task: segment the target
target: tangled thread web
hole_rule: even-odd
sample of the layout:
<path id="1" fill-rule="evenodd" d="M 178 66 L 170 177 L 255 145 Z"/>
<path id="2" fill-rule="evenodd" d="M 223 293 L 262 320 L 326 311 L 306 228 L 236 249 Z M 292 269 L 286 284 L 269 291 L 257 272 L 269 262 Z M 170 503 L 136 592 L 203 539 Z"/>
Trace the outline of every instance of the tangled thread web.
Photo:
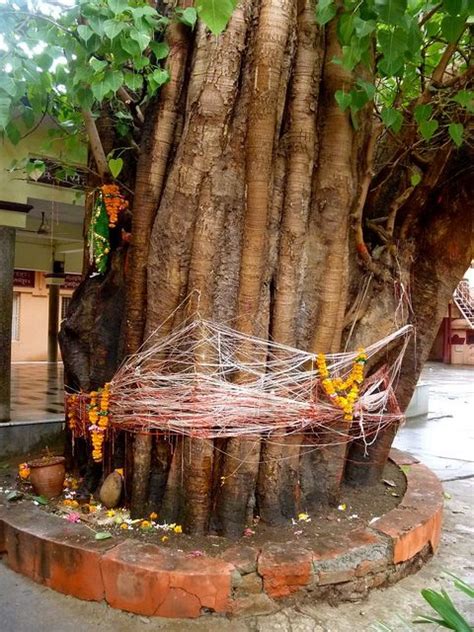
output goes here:
<path id="1" fill-rule="evenodd" d="M 380 430 L 402 418 L 394 393 L 394 386 L 400 371 L 401 362 L 413 328 L 408 324 L 365 349 L 368 360 L 397 341 L 398 351 L 395 360 L 381 368 L 362 383 L 352 422 L 343 422 L 343 411 L 333 404 L 322 388 L 315 355 L 290 347 L 243 334 L 224 325 L 194 316 L 181 324 L 179 329 L 166 336 L 158 329 L 151 335 L 138 353 L 126 359 L 112 380 L 110 387 L 110 422 L 115 429 L 208 439 L 244 436 L 263 436 L 270 442 L 274 436 L 276 443 L 284 434 L 303 433 L 324 434 L 325 445 L 333 445 L 360 437 L 367 443 L 373 441 Z M 358 352 L 326 354 L 326 364 L 331 376 L 345 379 L 349 374 Z M 341 432 L 341 424 L 345 425 L 346 431 Z"/>

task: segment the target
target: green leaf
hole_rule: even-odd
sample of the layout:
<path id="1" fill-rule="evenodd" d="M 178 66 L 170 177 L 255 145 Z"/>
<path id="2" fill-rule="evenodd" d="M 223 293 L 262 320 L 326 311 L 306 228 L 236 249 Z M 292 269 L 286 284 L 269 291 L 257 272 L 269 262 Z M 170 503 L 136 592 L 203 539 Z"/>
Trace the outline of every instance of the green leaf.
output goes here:
<path id="1" fill-rule="evenodd" d="M 140 74 L 136 74 L 129 72 L 124 72 L 124 80 L 125 84 L 129 89 L 133 91 L 137 91 L 141 89 L 143 85 L 143 78 Z"/>
<path id="2" fill-rule="evenodd" d="M 87 42 L 93 34 L 93 32 L 90 28 L 89 26 L 80 24 L 77 28 L 77 31 L 79 35 L 80 38 L 85 42 Z"/>
<path id="3" fill-rule="evenodd" d="M 354 15 L 350 13 L 343 13 L 340 17 L 337 23 L 337 29 L 338 33 L 339 41 L 344 44 L 349 44 L 351 40 L 351 37 L 354 31 Z"/>
<path id="4" fill-rule="evenodd" d="M 115 15 L 122 13 L 128 8 L 129 4 L 127 0 L 108 0 L 108 3 L 107 3 L 109 7 Z"/>
<path id="5" fill-rule="evenodd" d="M 430 140 L 438 128 L 439 124 L 437 120 L 427 120 L 429 121 L 424 120 L 419 123 L 419 130 L 424 139 L 428 141 Z"/>
<path id="6" fill-rule="evenodd" d="M 120 71 L 112 71 L 110 70 L 105 73 L 104 83 L 107 88 L 111 91 L 115 93 L 122 86 L 124 82 L 123 73 Z"/>
<path id="7" fill-rule="evenodd" d="M 112 538 L 112 534 L 111 534 L 108 532 L 97 532 L 95 535 L 95 539 L 98 540 L 104 540 Z"/>
<path id="8" fill-rule="evenodd" d="M 393 108 L 384 108 L 381 112 L 381 116 L 382 120 L 386 127 L 392 129 L 395 133 L 399 132 L 403 123 L 403 116 L 401 112 Z"/>
<path id="9" fill-rule="evenodd" d="M 194 29 L 197 19 L 197 14 L 196 9 L 192 7 L 189 7 L 185 9 L 176 9 L 176 16 L 179 21 L 189 27 Z"/>
<path id="10" fill-rule="evenodd" d="M 352 95 L 351 93 L 347 93 L 342 90 L 339 90 L 335 92 L 335 99 L 342 111 L 344 111 L 351 105 L 352 99 Z"/>
<path id="11" fill-rule="evenodd" d="M 112 158 L 108 160 L 108 166 L 111 173 L 114 178 L 117 178 L 121 171 L 123 167 L 123 159 L 121 158 Z"/>
<path id="12" fill-rule="evenodd" d="M 13 97 L 16 95 L 16 85 L 13 79 L 9 75 L 1 73 L 0 76 L 0 88 L 10 96 Z"/>
<path id="13" fill-rule="evenodd" d="M 48 499 L 41 495 L 39 496 L 33 496 L 33 500 L 37 502 L 39 504 L 45 506 L 43 505 L 48 505 L 49 502 Z"/>
<path id="14" fill-rule="evenodd" d="M 465 108 L 470 112 L 474 112 L 474 92 L 466 90 L 461 90 L 451 99 L 458 103 Z"/>
<path id="15" fill-rule="evenodd" d="M 20 492 L 16 490 L 13 490 L 7 494 L 6 498 L 9 502 L 13 502 L 22 499 L 24 495 Z"/>
<path id="16" fill-rule="evenodd" d="M 444 8 L 450 15 L 454 16 L 459 14 L 462 10 L 463 4 L 463 0 L 443 0 L 443 6 Z"/>
<path id="17" fill-rule="evenodd" d="M 159 68 L 154 70 L 151 74 L 148 75 L 148 81 L 151 89 L 153 93 L 162 85 L 166 83 L 169 79 L 169 75 L 168 71 L 164 69 Z"/>
<path id="18" fill-rule="evenodd" d="M 362 79 L 358 79 L 356 83 L 366 94 L 368 99 L 371 100 L 374 98 L 376 89 L 374 84 L 370 82 L 366 81 Z"/>
<path id="19" fill-rule="evenodd" d="M 415 187 L 416 186 L 420 183 L 422 178 L 421 175 L 418 171 L 413 171 L 410 177 L 410 181 L 411 185 Z"/>
<path id="20" fill-rule="evenodd" d="M 111 40 L 118 36 L 122 32 L 125 27 L 125 24 L 112 19 L 105 21 L 103 25 L 104 32 L 109 39 Z"/>
<path id="21" fill-rule="evenodd" d="M 406 464 L 402 464 L 401 466 L 400 464 L 400 470 L 406 475 L 410 472 L 411 468 L 411 466 Z"/>
<path id="22" fill-rule="evenodd" d="M 354 25 L 357 36 L 361 38 L 365 37 L 371 34 L 375 30 L 376 26 L 376 22 L 373 20 L 365 20 L 360 18 L 357 15 L 354 19 Z"/>
<path id="23" fill-rule="evenodd" d="M 148 45 L 151 39 L 149 35 L 133 27 L 130 31 L 130 37 L 139 44 L 140 52 L 144 51 Z"/>
<path id="24" fill-rule="evenodd" d="M 460 123 L 449 123 L 448 129 L 450 136 L 457 147 L 459 147 L 462 145 L 463 141 L 464 126 Z"/>
<path id="25" fill-rule="evenodd" d="M 150 47 L 154 54 L 157 61 L 161 60 L 167 57 L 169 53 L 169 45 L 165 42 L 160 42 L 152 41 L 150 43 Z"/>
<path id="26" fill-rule="evenodd" d="M 78 104 L 85 109 L 90 109 L 92 106 L 94 97 L 90 89 L 82 87 L 76 89 L 74 94 Z"/>
<path id="27" fill-rule="evenodd" d="M 103 28 L 103 24 L 104 22 L 101 16 L 90 16 L 88 19 L 88 23 L 90 27 L 97 35 L 102 36 L 103 36 L 104 33 Z"/>
<path id="28" fill-rule="evenodd" d="M 10 119 L 10 115 L 11 99 L 6 97 L 0 97 L 0 129 L 4 129 L 8 123 Z"/>
<path id="29" fill-rule="evenodd" d="M 199 18 L 203 21 L 212 33 L 217 36 L 225 30 L 234 10 L 234 4 L 232 0 L 197 0 L 196 7 Z"/>
<path id="30" fill-rule="evenodd" d="M 407 0 L 375 0 L 375 9 L 382 20 L 388 24 L 396 25 L 401 23 L 405 15 L 407 8 Z"/>
<path id="31" fill-rule="evenodd" d="M 106 61 L 97 59 L 96 57 L 91 57 L 89 61 L 90 66 L 92 67 L 95 73 L 99 73 L 103 70 L 109 65 Z"/>
<path id="32" fill-rule="evenodd" d="M 415 107 L 414 112 L 414 118 L 418 124 L 429 119 L 431 115 L 433 110 L 432 105 L 428 104 L 420 104 Z"/>
<path id="33" fill-rule="evenodd" d="M 474 599 L 474 587 L 473 587 L 468 584 L 463 580 L 459 578 L 455 575 L 447 572 L 447 574 L 453 578 L 455 587 L 462 591 L 463 592 L 471 598 Z"/>
<path id="34" fill-rule="evenodd" d="M 425 589 L 421 591 L 423 597 L 436 612 L 440 615 L 445 626 L 457 632 L 472 632 L 472 628 L 457 610 L 452 603 L 449 597 L 446 593 L 442 594 L 431 589 Z"/>
<path id="35" fill-rule="evenodd" d="M 443 20 L 441 24 L 441 31 L 443 35 L 449 43 L 454 43 L 458 40 L 462 33 L 464 29 L 466 21 L 464 17 L 446 16 Z"/>
<path id="36" fill-rule="evenodd" d="M 364 90 L 356 90 L 354 89 L 350 91 L 351 97 L 351 110 L 355 113 L 361 109 L 362 109 L 365 104 L 370 100 L 367 94 Z"/>
<path id="37" fill-rule="evenodd" d="M 122 34 L 120 40 L 120 44 L 123 50 L 125 50 L 128 54 L 132 56 L 136 67 L 136 60 L 141 57 L 141 50 L 139 44 L 134 40 L 129 37 Z"/>
<path id="38" fill-rule="evenodd" d="M 317 22 L 321 25 L 324 25 L 334 18 L 337 12 L 336 6 L 334 0 L 320 0 L 317 6 L 316 15 Z"/>
<path id="39" fill-rule="evenodd" d="M 26 172 L 29 178 L 36 181 L 44 174 L 46 166 L 44 162 L 40 160 L 36 160 L 30 161 L 26 164 Z"/>
<path id="40" fill-rule="evenodd" d="M 380 31 L 378 34 L 378 40 L 382 53 L 389 64 L 402 58 L 408 47 L 408 35 L 406 31 L 399 27 L 393 28 L 395 29 Z"/>
<path id="41" fill-rule="evenodd" d="M 110 92 L 110 89 L 103 80 L 98 83 L 96 83 L 91 86 L 92 93 L 94 97 L 97 101 L 102 102 L 106 95 Z"/>
<path id="42" fill-rule="evenodd" d="M 7 125 L 5 129 L 8 138 L 13 145 L 17 145 L 20 142 L 21 138 L 21 134 L 18 128 L 10 121 Z"/>

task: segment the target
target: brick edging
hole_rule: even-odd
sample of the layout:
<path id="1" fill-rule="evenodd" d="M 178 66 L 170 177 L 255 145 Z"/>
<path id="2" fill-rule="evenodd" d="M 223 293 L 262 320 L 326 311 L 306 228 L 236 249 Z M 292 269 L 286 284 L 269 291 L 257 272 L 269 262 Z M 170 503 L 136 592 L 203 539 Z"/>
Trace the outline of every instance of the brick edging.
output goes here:
<path id="1" fill-rule="evenodd" d="M 105 601 L 112 607 L 148 616 L 194 618 L 208 612 L 237 615 L 269 613 L 278 608 L 284 598 L 342 600 L 362 597 L 372 587 L 390 584 L 420 567 L 437 547 L 440 539 L 443 499 L 441 484 L 428 468 L 398 450 L 392 450 L 390 457 L 398 466 L 406 465 L 407 490 L 399 506 L 365 528 L 356 529 L 341 536 L 328 547 L 320 542 L 313 550 L 269 543 L 258 549 L 245 543 L 231 546 L 218 557 L 189 558 L 183 553 L 128 539 L 96 541 L 87 527 L 81 524 L 72 525 L 33 506 L 24 504 L 0 506 L 0 553 L 6 553 L 9 568 L 59 592 L 90 601 Z"/>

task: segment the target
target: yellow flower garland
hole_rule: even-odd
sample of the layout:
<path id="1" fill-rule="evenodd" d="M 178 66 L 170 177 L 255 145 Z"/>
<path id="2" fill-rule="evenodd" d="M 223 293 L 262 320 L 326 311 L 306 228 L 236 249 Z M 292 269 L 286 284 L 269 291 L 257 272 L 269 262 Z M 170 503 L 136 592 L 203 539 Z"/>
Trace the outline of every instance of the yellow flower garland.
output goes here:
<path id="1" fill-rule="evenodd" d="M 70 407 L 67 415 L 68 419 L 68 425 L 71 431 L 74 433 L 75 427 L 76 429 L 77 420 L 74 409 Z M 69 401 L 74 405 L 77 400 L 77 396 L 78 395 L 74 394 L 69 396 Z"/>
<path id="2" fill-rule="evenodd" d="M 94 391 L 90 393 L 90 403 L 88 409 L 88 414 L 90 425 L 90 431 L 93 450 L 92 451 L 92 457 L 95 462 L 100 462 L 103 457 L 103 446 L 105 435 L 109 420 L 109 408 L 110 384 L 108 383 L 98 392 Z"/>
<path id="3" fill-rule="evenodd" d="M 363 348 L 359 348 L 358 353 L 350 373 L 346 380 L 338 377 L 331 378 L 327 367 L 325 354 L 320 353 L 317 357 L 317 367 L 322 380 L 323 389 L 333 402 L 337 406 L 344 412 L 344 421 L 353 421 L 353 413 L 355 404 L 359 397 L 359 386 L 362 384 L 364 376 L 364 366 L 367 360 L 367 354 Z"/>

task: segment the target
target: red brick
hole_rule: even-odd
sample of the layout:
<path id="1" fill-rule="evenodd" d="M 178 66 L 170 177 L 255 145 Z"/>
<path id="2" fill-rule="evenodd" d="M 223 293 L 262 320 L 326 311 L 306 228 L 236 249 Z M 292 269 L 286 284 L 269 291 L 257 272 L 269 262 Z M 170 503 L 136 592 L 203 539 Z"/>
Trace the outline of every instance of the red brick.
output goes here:
<path id="1" fill-rule="evenodd" d="M 312 571 L 312 553 L 304 549 L 297 549 L 282 545 L 269 544 L 263 548 L 258 561 L 258 572 L 263 578 L 264 591 L 271 597 L 275 598 L 287 596 L 305 586 L 310 582 Z"/>
<path id="2" fill-rule="evenodd" d="M 111 540 L 100 542 L 93 540 L 91 531 L 82 525 L 70 525 L 58 518 L 26 506 L 19 506 L 15 511 L 9 512 L 5 527 L 5 538 L 8 564 L 12 569 L 25 575 L 37 582 L 61 592 L 84 600 L 99 601 L 105 596 L 99 564 L 102 553 L 115 545 Z"/>
<path id="3" fill-rule="evenodd" d="M 432 472 L 422 464 L 411 466 L 407 473 L 407 491 L 400 505 L 371 525 L 371 527 L 391 537 L 394 545 L 393 562 L 398 563 L 411 559 L 429 543 L 434 551 L 438 548 L 440 538 L 443 507 L 442 488 L 440 482 Z"/>
<path id="4" fill-rule="evenodd" d="M 257 561 L 259 550 L 250 546 L 242 545 L 235 545 L 230 547 L 222 553 L 221 558 L 235 567 L 240 573 L 245 574 L 255 572 L 257 568 Z"/>
<path id="5" fill-rule="evenodd" d="M 191 618 L 199 616 L 201 608 L 208 608 L 218 612 L 227 612 L 230 596 L 232 566 L 224 561 L 208 558 L 187 558 L 183 555 L 175 554 L 157 546 L 127 541 L 103 556 L 101 563 L 106 599 L 111 606 L 140 614 L 173 617 L 187 617 Z"/>

